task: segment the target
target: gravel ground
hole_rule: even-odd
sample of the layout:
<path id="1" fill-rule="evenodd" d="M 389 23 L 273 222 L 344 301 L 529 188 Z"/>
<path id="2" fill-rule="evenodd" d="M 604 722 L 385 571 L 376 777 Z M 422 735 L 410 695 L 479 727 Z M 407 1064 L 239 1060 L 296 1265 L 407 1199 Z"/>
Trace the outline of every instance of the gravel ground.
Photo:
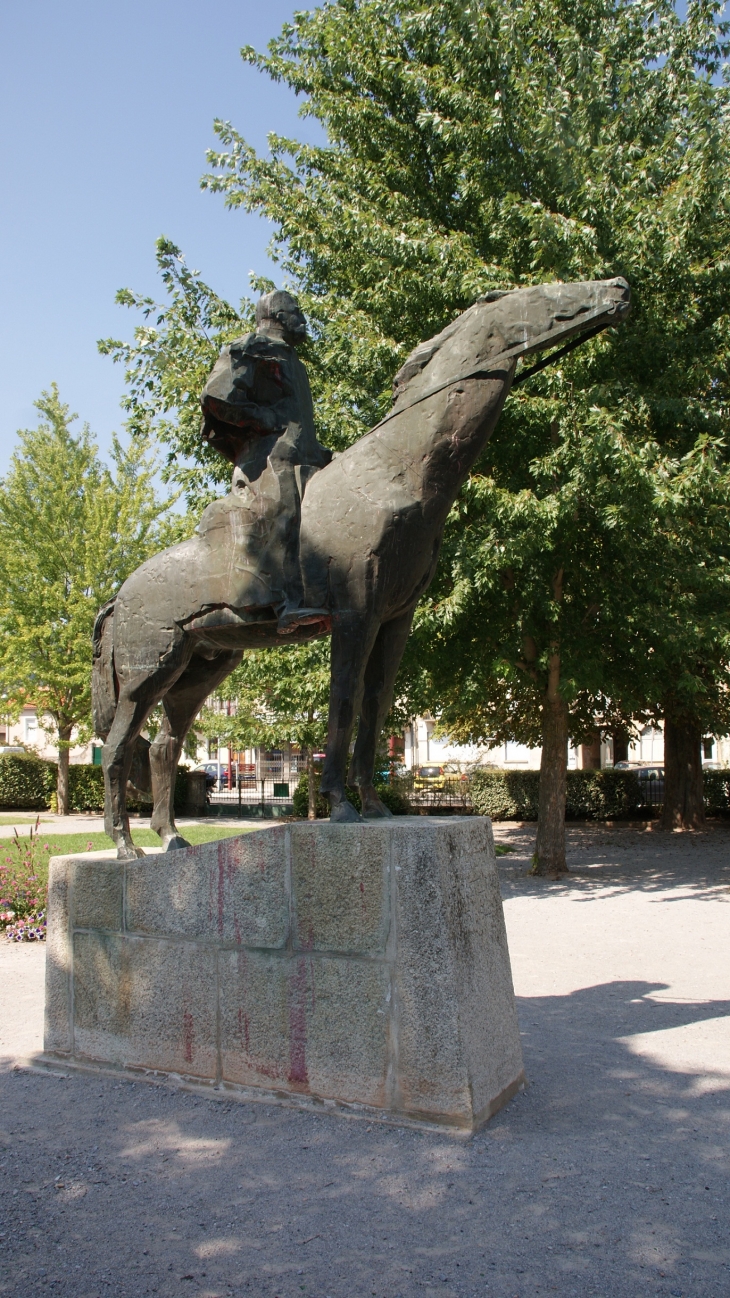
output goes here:
<path id="1" fill-rule="evenodd" d="M 0 1293 L 18 1298 L 45 1292 L 75 1298 L 157 1295 L 404 1298 L 426 1294 L 519 1298 L 548 1294 L 625 1298 L 655 1294 L 726 1298 L 730 1293 L 730 959 L 730 829 L 723 824 L 702 835 L 669 837 L 647 830 L 576 827 L 570 831 L 570 879 L 552 884 L 525 877 L 534 838 L 532 828 L 501 825 L 496 835 L 515 850 L 500 862 L 529 1086 L 469 1143 L 434 1134 L 256 1104 L 225 1103 L 157 1086 L 82 1075 L 51 1077 L 20 1068 L 12 1061 L 40 1047 L 43 948 L 0 947 L 0 1270 Z"/>

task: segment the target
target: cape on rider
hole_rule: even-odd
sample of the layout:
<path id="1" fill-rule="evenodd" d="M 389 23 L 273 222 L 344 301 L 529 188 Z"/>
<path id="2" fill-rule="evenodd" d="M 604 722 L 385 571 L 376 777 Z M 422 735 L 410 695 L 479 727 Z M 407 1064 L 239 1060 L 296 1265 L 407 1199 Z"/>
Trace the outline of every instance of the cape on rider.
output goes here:
<path id="1" fill-rule="evenodd" d="M 313 405 L 307 373 L 294 348 L 306 338 L 306 321 L 295 297 L 285 291 L 275 291 L 260 298 L 256 310 L 256 332 L 237 339 L 223 349 L 202 393 L 202 437 L 234 464 L 230 495 L 213 502 L 205 511 L 196 530 L 216 557 L 226 556 L 226 571 L 220 573 L 222 603 L 252 619 L 269 620 L 276 616 L 280 635 L 294 634 L 298 627 L 330 619 L 326 608 L 304 608 L 299 556 L 301 501 L 308 479 L 331 460 L 331 452 L 317 442 L 314 428 Z"/>

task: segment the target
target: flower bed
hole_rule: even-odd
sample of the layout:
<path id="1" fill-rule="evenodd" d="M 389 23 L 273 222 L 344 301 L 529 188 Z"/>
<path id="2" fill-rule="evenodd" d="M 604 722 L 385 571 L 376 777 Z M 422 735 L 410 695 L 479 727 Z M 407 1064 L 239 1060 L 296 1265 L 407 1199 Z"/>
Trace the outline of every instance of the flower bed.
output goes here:
<path id="1" fill-rule="evenodd" d="M 13 941 L 35 941 L 44 940 L 46 933 L 47 879 L 47 862 L 50 846 L 41 844 L 39 833 L 40 821 L 37 817 L 35 827 L 31 829 L 27 838 L 19 836 L 16 830 L 12 839 L 4 840 L 8 845 L 0 864 L 0 931 L 4 931 L 6 938 Z"/>

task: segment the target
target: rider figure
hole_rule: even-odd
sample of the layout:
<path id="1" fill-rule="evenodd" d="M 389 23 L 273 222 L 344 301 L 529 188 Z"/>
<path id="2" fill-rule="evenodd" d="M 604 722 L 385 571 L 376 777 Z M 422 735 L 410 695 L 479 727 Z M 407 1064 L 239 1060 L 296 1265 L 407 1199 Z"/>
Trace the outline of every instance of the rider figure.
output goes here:
<path id="1" fill-rule="evenodd" d="M 303 607 L 304 595 L 299 565 L 299 536 L 302 498 L 308 479 L 331 460 L 331 453 L 317 441 L 314 428 L 313 405 L 307 373 L 294 348 L 306 338 L 306 321 L 296 299 L 286 291 L 274 291 L 260 298 L 256 308 L 256 332 L 237 339 L 223 349 L 202 393 L 202 437 L 234 464 L 230 496 L 213 502 L 204 513 L 197 532 L 204 537 L 222 527 L 231 530 L 236 559 L 228 602 L 233 609 L 239 607 L 235 586 L 240 585 L 240 599 L 249 614 L 272 608 L 278 619 L 279 634 L 294 633 L 301 626 L 329 619 L 328 609 Z"/>

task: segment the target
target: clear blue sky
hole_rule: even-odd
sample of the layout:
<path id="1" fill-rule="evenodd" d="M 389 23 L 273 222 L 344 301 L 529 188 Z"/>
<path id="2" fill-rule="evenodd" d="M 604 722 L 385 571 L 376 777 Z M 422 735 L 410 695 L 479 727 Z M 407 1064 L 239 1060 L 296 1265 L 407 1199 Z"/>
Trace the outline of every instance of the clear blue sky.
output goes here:
<path id="1" fill-rule="evenodd" d="M 316 127 L 297 118 L 297 98 L 242 63 L 238 50 L 247 42 L 260 49 L 302 3 L 280 0 L 203 3 L 192 0 L 126 0 L 122 6 L 98 0 L 26 0 L 3 5 L 0 22 L 3 74 L 0 83 L 0 298 L 0 472 L 5 471 L 18 428 L 36 424 L 33 400 L 55 379 L 64 400 L 90 424 L 103 449 L 113 429 L 121 429 L 122 370 L 97 353 L 96 340 L 103 336 L 130 336 L 134 316 L 113 303 L 119 286 L 156 295 L 155 239 L 165 233 L 183 249 L 187 260 L 220 293 L 235 302 L 248 291 L 248 270 L 273 273 L 265 252 L 270 230 L 259 218 L 225 210 L 222 198 L 199 190 L 207 148 L 215 145 L 213 118 L 229 119 L 260 150 L 270 129 L 312 139 Z"/>

